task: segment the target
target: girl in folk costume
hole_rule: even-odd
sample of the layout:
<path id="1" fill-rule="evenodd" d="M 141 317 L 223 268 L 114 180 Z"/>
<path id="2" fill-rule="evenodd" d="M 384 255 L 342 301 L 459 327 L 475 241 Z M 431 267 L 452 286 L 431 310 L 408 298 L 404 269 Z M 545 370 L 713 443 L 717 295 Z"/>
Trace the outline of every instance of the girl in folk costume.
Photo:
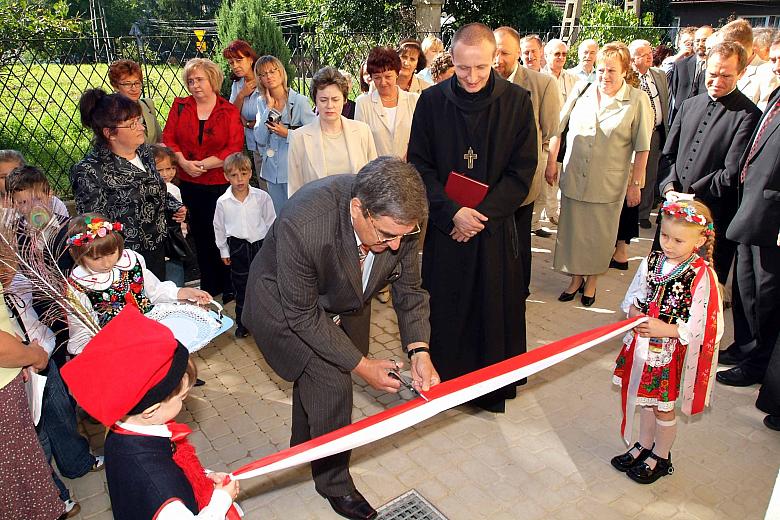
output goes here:
<path id="1" fill-rule="evenodd" d="M 99 215 L 91 213 L 73 219 L 69 228 L 68 244 L 70 253 L 77 265 L 72 271 L 69 280 L 72 295 L 88 312 L 99 326 L 103 327 L 128 304 L 136 306 L 144 313 L 149 312 L 156 303 L 190 300 L 203 304 L 209 303 L 212 299 L 207 292 L 193 288 L 179 288 L 172 282 L 161 282 L 146 266 L 143 256 L 124 247 L 123 226 L 117 222 L 109 222 Z M 69 313 L 68 318 L 70 333 L 68 351 L 72 354 L 79 354 L 94 334 L 87 324 Z"/>
<path id="2" fill-rule="evenodd" d="M 635 406 L 640 405 L 639 439 L 629 451 L 612 459 L 612 465 L 638 483 L 649 484 L 673 472 L 670 449 L 676 436 L 675 402 L 680 399 L 682 412 L 689 416 L 702 412 L 709 399 L 717 361 L 717 346 L 723 332 L 722 310 L 717 278 L 711 264 L 714 240 L 714 232 L 711 213 L 705 205 L 684 194 L 670 192 L 663 206 L 660 239 L 662 251 L 654 251 L 644 259 L 627 292 L 622 308 L 630 317 L 645 315 L 649 318 L 629 332 L 617 360 L 613 380 L 621 389 L 623 420 L 621 427 L 625 442 L 629 443 Z"/>

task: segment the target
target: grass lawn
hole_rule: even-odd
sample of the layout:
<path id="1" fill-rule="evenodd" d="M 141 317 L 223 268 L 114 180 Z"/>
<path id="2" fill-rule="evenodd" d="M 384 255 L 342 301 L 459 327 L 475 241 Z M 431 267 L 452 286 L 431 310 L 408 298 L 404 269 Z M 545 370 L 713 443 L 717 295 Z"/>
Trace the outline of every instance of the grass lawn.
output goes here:
<path id="1" fill-rule="evenodd" d="M 71 194 L 68 177 L 71 166 L 81 160 L 90 148 L 91 131 L 82 127 L 78 110 L 79 98 L 86 89 L 100 87 L 108 92 L 112 90 L 107 80 L 107 64 L 66 65 L 51 64 L 47 65 L 17 65 L 0 69 L 0 149 L 12 148 L 21 151 L 29 163 L 41 167 L 48 175 L 54 189 L 60 195 L 68 198 Z M 180 66 L 159 65 L 145 69 L 145 95 L 152 98 L 158 111 L 158 118 L 163 125 L 175 96 L 182 96 L 188 94 L 180 80 Z"/>

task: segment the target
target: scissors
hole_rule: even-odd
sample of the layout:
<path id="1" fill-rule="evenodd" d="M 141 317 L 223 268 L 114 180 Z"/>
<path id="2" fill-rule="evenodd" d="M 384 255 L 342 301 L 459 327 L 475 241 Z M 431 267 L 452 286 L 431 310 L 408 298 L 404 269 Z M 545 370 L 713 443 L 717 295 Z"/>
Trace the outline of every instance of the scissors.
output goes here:
<path id="1" fill-rule="evenodd" d="M 403 387 L 410 391 L 415 395 L 421 398 L 427 402 L 430 400 L 414 387 L 411 380 L 405 376 L 400 373 L 400 367 L 395 359 L 390 360 L 394 363 L 396 369 L 388 370 L 388 376 L 399 381 Z"/>

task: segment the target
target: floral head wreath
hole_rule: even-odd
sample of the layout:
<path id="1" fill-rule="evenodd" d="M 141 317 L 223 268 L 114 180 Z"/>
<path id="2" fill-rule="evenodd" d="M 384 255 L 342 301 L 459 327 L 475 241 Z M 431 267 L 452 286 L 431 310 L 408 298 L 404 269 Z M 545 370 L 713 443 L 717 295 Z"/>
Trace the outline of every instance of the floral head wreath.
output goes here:
<path id="1" fill-rule="evenodd" d="M 714 228 L 712 223 L 707 221 L 706 217 L 698 212 L 692 203 L 694 200 L 694 195 L 690 194 L 685 194 L 671 191 L 666 194 L 666 200 L 663 204 L 661 209 L 663 213 L 685 221 L 694 224 L 704 227 L 704 234 L 707 236 L 714 234 Z"/>
<path id="2" fill-rule="evenodd" d="M 79 233 L 68 238 L 67 243 L 70 246 L 83 246 L 92 242 L 96 239 L 106 237 L 110 232 L 117 231 L 122 231 L 123 227 L 121 223 L 117 222 L 110 222 L 98 217 L 86 217 L 85 222 L 87 229 L 85 232 Z"/>

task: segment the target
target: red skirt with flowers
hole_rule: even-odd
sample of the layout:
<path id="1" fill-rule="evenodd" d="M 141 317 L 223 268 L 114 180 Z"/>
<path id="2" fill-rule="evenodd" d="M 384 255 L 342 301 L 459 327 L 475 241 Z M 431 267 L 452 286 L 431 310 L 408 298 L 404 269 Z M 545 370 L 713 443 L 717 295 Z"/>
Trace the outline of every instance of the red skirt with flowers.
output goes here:
<path id="1" fill-rule="evenodd" d="M 674 409 L 675 403 L 679 395 L 683 368 L 685 364 L 686 346 L 676 339 L 666 338 L 658 349 L 651 349 L 644 365 L 638 390 L 636 404 L 642 406 L 657 406 L 660 411 L 668 411 Z M 621 387 L 629 384 L 629 380 L 623 377 L 625 366 L 634 362 L 627 355 L 630 344 L 624 344 L 616 361 L 616 365 L 613 376 L 613 382 Z"/>

